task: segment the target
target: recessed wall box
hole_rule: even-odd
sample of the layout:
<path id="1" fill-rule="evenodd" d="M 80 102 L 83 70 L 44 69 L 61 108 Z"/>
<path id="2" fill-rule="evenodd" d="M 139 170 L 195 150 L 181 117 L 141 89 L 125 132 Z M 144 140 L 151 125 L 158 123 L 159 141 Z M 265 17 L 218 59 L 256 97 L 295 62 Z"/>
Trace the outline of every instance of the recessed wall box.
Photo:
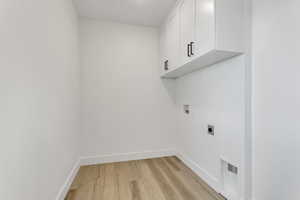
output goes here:
<path id="1" fill-rule="evenodd" d="M 208 125 L 207 132 L 208 134 L 214 136 L 215 134 L 214 126 L 212 125 Z"/>
<path id="2" fill-rule="evenodd" d="M 186 114 L 190 114 L 190 106 L 188 105 L 184 105 L 184 111 Z"/>

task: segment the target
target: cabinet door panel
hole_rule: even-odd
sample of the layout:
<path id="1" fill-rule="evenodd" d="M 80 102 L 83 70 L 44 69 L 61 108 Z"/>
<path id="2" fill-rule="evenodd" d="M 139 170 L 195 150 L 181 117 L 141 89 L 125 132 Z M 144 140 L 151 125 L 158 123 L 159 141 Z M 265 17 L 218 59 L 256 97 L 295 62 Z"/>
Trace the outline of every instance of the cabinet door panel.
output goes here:
<path id="1" fill-rule="evenodd" d="M 195 28 L 194 30 L 195 24 L 195 0 L 184 0 L 181 5 L 180 8 L 180 20 L 181 40 L 181 45 L 180 49 L 182 61 L 182 64 L 184 64 L 192 59 L 192 55 L 191 57 L 188 56 L 187 47 L 189 43 L 194 41 L 194 34 Z"/>
<path id="2" fill-rule="evenodd" d="M 167 44 L 167 48 L 166 53 L 167 51 L 167 56 L 169 68 L 169 70 L 171 70 L 175 68 L 179 65 L 179 55 L 180 41 L 179 34 L 180 36 L 179 21 L 179 17 L 178 13 L 176 13 L 170 17 L 168 22 L 167 25 L 167 35 L 166 33 L 167 40 L 166 38 Z"/>
<path id="3" fill-rule="evenodd" d="M 166 72 L 165 67 L 165 62 L 167 59 L 167 30 L 166 26 L 163 26 L 160 33 L 160 72 L 162 73 Z"/>
<path id="4" fill-rule="evenodd" d="M 194 47 L 196 55 L 202 55 L 214 49 L 215 47 L 215 0 L 197 0 L 195 5 L 196 9 L 196 15 L 195 13 L 196 18 L 195 33 L 195 45 Z"/>

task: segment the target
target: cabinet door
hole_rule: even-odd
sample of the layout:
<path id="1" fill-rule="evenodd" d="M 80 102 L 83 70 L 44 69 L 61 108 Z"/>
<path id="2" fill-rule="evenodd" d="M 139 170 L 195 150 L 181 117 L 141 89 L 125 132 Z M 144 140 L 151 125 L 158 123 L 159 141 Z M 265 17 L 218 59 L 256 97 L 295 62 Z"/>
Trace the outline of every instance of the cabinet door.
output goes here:
<path id="1" fill-rule="evenodd" d="M 181 63 L 184 64 L 188 62 L 192 59 L 193 55 L 192 55 L 189 47 L 190 43 L 194 41 L 195 27 L 195 0 L 183 0 L 180 6 L 180 19 L 181 45 L 180 49 L 182 61 Z"/>
<path id="2" fill-rule="evenodd" d="M 179 34 L 180 36 L 179 21 L 179 17 L 178 12 L 176 12 L 172 15 L 171 15 L 167 23 L 166 28 L 167 28 L 166 32 L 166 36 L 167 46 L 166 44 L 167 49 L 166 50 L 168 65 L 169 70 L 175 69 L 178 65 L 179 67 L 179 55 L 180 43 L 180 39 Z"/>
<path id="3" fill-rule="evenodd" d="M 214 49 L 215 49 L 215 0 L 197 0 L 195 3 L 195 17 L 196 15 L 195 21 L 196 25 L 195 26 L 195 42 L 193 47 L 194 53 L 195 51 L 196 56 L 200 56 Z"/>
<path id="4" fill-rule="evenodd" d="M 166 25 L 162 27 L 160 33 L 160 72 L 163 73 L 167 71 L 166 68 L 166 62 L 168 58 L 167 57 L 167 29 Z"/>

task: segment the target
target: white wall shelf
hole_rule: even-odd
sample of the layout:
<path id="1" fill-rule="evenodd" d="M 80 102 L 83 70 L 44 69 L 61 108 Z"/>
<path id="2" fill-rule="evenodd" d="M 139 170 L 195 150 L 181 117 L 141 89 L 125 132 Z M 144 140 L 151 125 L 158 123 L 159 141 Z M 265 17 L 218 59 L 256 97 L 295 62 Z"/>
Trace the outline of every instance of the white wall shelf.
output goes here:
<path id="1" fill-rule="evenodd" d="M 185 75 L 192 72 L 196 71 L 200 69 L 217 63 L 231 58 L 242 54 L 243 53 L 225 51 L 221 51 L 213 50 L 204 55 L 201 56 L 196 59 L 189 62 L 181 66 L 169 71 L 162 74 L 160 78 L 168 78 L 175 79 Z"/>

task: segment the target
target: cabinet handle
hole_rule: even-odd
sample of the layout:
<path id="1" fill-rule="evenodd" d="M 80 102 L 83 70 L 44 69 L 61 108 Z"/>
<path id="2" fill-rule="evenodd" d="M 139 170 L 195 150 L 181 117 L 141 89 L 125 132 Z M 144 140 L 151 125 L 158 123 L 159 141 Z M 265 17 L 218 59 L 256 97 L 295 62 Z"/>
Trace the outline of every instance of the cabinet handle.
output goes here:
<path id="1" fill-rule="evenodd" d="M 166 60 L 164 63 L 164 69 L 165 71 L 169 70 L 168 66 L 169 68 L 168 64 L 169 66 L 168 62 L 170 61 Z"/>
<path id="2" fill-rule="evenodd" d="M 194 42 L 191 42 L 190 45 L 190 50 L 191 48 L 190 52 L 192 52 L 189 54 L 193 56 L 194 55 L 193 50 L 193 46 Z"/>
<path id="3" fill-rule="evenodd" d="M 191 57 L 190 50 L 190 44 L 187 44 L 187 56 L 190 57 Z"/>

